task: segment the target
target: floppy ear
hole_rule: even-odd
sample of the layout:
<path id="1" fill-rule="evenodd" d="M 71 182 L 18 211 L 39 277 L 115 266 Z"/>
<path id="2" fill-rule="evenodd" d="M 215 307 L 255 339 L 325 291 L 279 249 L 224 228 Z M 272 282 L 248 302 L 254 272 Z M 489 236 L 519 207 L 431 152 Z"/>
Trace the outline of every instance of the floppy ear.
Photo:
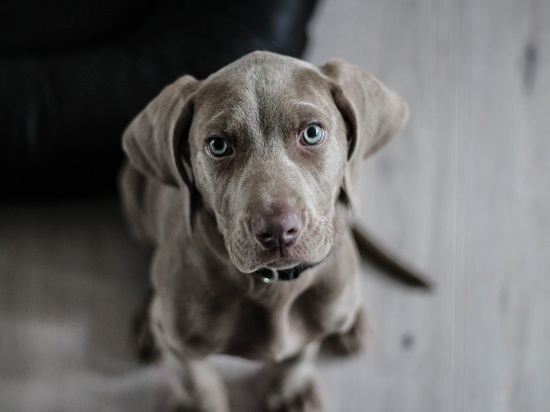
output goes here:
<path id="1" fill-rule="evenodd" d="M 382 85 L 378 80 L 356 66 L 341 60 L 333 60 L 322 67 L 321 71 L 329 78 L 332 85 L 332 93 L 335 103 L 345 120 L 348 128 L 348 162 L 346 167 L 342 191 L 346 200 L 352 211 L 358 212 L 360 204 L 360 193 L 358 189 L 361 161 L 379 149 L 393 137 L 405 123 L 408 117 L 408 106 L 402 98 Z"/>
<path id="2" fill-rule="evenodd" d="M 123 147 L 132 165 L 146 175 L 173 186 L 179 186 L 182 180 L 189 187 L 193 185 L 188 149 L 188 134 L 193 113 L 192 98 L 200 83 L 199 81 L 190 76 L 184 76 L 165 88 L 128 126 L 123 135 Z"/>

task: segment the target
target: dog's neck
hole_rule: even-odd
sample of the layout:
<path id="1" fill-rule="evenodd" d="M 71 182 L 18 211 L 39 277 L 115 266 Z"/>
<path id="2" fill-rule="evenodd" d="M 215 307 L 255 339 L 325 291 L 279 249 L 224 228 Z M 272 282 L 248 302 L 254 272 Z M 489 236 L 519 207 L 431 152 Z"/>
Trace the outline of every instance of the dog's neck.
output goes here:
<path id="1" fill-rule="evenodd" d="M 287 269 L 282 270 L 278 270 L 267 268 L 262 268 L 254 272 L 253 271 L 253 275 L 258 276 L 266 283 L 272 283 L 280 280 L 283 281 L 289 281 L 297 279 L 303 272 L 317 265 L 315 264 L 301 264 L 294 267 Z"/>

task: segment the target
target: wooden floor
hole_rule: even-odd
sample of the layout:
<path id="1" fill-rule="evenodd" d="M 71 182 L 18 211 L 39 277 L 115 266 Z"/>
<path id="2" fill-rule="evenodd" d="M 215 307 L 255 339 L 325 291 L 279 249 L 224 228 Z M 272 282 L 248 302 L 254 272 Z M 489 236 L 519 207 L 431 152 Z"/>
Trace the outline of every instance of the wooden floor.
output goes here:
<path id="1" fill-rule="evenodd" d="M 364 295 L 373 333 L 367 354 L 348 360 L 322 359 L 320 366 L 329 412 L 544 412 L 550 410 L 550 1 L 538 0 L 324 0 L 312 27 L 308 59 L 318 64 L 339 56 L 363 67 L 408 99 L 412 119 L 401 135 L 365 165 L 362 222 L 400 257 L 428 274 L 437 286 L 433 294 L 411 291 L 378 276 L 374 269 L 365 268 Z M 159 411 L 167 392 L 161 370 L 141 367 L 134 364 L 126 345 L 128 319 L 144 288 L 147 268 L 146 252 L 131 243 L 113 200 L 50 205 L 0 206 L 0 411 Z M 252 366 L 224 358 L 217 360 L 229 384 L 234 411 L 255 412 L 257 405 L 250 383 Z"/>

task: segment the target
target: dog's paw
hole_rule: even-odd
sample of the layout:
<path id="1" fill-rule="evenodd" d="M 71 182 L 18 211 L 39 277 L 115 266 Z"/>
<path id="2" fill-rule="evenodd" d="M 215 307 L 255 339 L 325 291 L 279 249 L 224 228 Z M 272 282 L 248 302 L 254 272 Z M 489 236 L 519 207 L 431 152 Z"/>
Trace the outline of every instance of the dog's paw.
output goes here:
<path id="1" fill-rule="evenodd" d="M 178 403 L 174 401 L 169 404 L 164 410 L 164 412 L 216 412 L 214 411 L 206 410 L 206 409 L 195 406 L 184 405 L 180 403 Z"/>
<path id="2" fill-rule="evenodd" d="M 312 379 L 303 383 L 301 388 L 293 390 L 268 392 L 264 402 L 264 412 L 318 412 L 322 411 L 322 402 L 318 384 L 316 380 Z"/>
<path id="3" fill-rule="evenodd" d="M 135 348 L 135 353 L 137 358 L 140 363 L 147 364 L 156 362 L 160 357 L 160 353 L 156 345 L 154 337 L 152 333 L 149 329 L 142 329 L 138 335 L 136 335 Z"/>
<path id="4" fill-rule="evenodd" d="M 192 404 L 180 402 L 175 400 L 171 400 L 168 404 L 163 410 L 166 412 L 229 412 L 229 408 L 226 404 L 218 405 L 207 404 L 199 405 L 193 402 Z"/>
<path id="5" fill-rule="evenodd" d="M 343 356 L 355 355 L 363 351 L 365 347 L 368 333 L 365 320 L 365 316 L 363 310 L 360 310 L 357 315 L 354 323 L 351 329 L 347 333 L 328 335 L 322 342 L 322 350 L 334 355 Z"/>
<path id="6" fill-rule="evenodd" d="M 185 406 L 178 404 L 173 404 L 166 408 L 165 412 L 207 412 L 202 409 L 194 407 Z"/>
<path id="7" fill-rule="evenodd" d="M 132 321 L 131 328 L 130 343 L 137 359 L 140 363 L 147 364 L 156 362 L 160 357 L 160 353 L 155 341 L 153 334 L 150 327 L 148 310 L 152 295 L 152 292 L 149 292 L 139 310 L 134 315 Z"/>

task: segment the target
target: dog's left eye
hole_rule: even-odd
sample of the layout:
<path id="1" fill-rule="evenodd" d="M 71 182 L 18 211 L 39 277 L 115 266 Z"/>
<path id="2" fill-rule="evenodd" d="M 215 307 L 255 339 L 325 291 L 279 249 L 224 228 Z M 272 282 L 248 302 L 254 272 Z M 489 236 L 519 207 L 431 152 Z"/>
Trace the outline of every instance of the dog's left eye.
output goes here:
<path id="1" fill-rule="evenodd" d="M 207 149 L 210 154 L 215 157 L 222 157 L 230 155 L 232 153 L 232 149 L 227 140 L 221 137 L 211 137 L 207 142 Z"/>
<path id="2" fill-rule="evenodd" d="M 319 144 L 324 140 L 325 132 L 323 128 L 317 124 L 311 124 L 306 127 L 302 133 L 301 138 L 301 142 L 306 145 L 317 145 Z"/>

